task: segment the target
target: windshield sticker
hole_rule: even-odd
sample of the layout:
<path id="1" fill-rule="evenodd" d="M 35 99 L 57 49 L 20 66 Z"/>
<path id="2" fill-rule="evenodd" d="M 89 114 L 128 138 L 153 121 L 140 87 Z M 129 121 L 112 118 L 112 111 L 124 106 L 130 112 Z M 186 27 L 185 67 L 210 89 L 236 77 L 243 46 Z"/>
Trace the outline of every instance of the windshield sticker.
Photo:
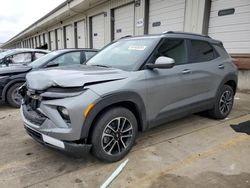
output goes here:
<path id="1" fill-rule="evenodd" d="M 129 45 L 128 50 L 133 50 L 142 51 L 146 49 L 146 46 L 130 46 Z"/>

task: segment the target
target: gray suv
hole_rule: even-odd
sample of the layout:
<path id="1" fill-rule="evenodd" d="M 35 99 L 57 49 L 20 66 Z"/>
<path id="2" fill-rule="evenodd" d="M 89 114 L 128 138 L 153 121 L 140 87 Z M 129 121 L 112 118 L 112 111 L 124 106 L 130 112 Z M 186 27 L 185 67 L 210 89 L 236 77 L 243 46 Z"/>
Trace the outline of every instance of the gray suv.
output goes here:
<path id="1" fill-rule="evenodd" d="M 213 118 L 220 119 L 227 117 L 232 108 L 237 85 L 237 70 L 230 57 L 224 48 L 221 42 L 206 36 L 188 33 L 168 32 L 163 34 L 133 37 L 125 37 L 110 44 L 92 58 L 84 65 L 31 72 L 26 77 L 26 84 L 19 91 L 23 98 L 23 103 L 21 107 L 21 113 L 26 130 L 29 135 L 42 144 L 71 153 L 80 154 L 90 151 L 98 158 L 104 161 L 113 162 L 122 159 L 134 145 L 137 133 L 193 113 L 206 112 Z"/>

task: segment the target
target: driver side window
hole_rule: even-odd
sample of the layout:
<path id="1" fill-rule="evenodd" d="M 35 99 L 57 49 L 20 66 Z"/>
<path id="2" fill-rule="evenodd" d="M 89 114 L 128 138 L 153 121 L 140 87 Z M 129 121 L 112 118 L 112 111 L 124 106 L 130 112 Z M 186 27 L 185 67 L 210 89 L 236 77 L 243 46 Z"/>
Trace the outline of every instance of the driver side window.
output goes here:
<path id="1" fill-rule="evenodd" d="M 161 56 L 167 57 L 171 58 L 175 60 L 175 65 L 178 65 L 187 64 L 188 60 L 187 51 L 187 45 L 186 40 L 180 39 L 166 39 L 163 43 L 159 48 L 156 57 L 157 58 Z"/>
<path id="2" fill-rule="evenodd" d="M 80 61 L 81 52 L 71 52 L 64 54 L 56 58 L 51 62 L 48 65 L 48 66 L 52 65 L 59 66 L 64 66 L 69 65 L 80 64 L 81 60 Z"/>
<path id="3" fill-rule="evenodd" d="M 32 62 L 32 58 L 31 53 L 22 53 L 18 54 L 12 55 L 12 57 L 10 57 L 11 60 L 13 64 L 24 63 L 30 63 Z"/>

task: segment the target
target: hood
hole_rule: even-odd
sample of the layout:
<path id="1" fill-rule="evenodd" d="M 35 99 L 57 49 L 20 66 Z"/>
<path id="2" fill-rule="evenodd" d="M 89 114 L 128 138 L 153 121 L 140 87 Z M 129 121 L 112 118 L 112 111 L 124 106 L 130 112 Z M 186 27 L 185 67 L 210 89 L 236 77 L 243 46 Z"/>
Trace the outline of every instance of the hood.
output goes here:
<path id="1" fill-rule="evenodd" d="M 44 90 L 48 88 L 53 86 L 66 87 L 80 87 L 85 85 L 88 84 L 99 82 L 101 82 L 117 80 L 126 78 L 128 76 L 128 72 L 120 70 L 121 69 L 105 68 L 93 66 L 81 65 L 82 66 L 66 67 L 46 70 L 34 71 L 26 75 L 26 79 L 28 87 L 35 90 Z"/>
<path id="2" fill-rule="evenodd" d="M 4 66 L 0 66 L 0 74 L 1 76 L 6 75 L 13 74 L 24 73 L 30 71 L 32 68 L 28 66 L 22 65 L 18 65 L 14 66 L 7 66 L 9 67 Z"/>

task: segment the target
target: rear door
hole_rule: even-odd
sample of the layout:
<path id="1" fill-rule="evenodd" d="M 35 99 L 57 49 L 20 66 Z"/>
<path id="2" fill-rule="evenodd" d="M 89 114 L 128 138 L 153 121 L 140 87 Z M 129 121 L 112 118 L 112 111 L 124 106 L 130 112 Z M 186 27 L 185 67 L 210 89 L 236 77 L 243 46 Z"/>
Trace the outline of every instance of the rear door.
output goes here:
<path id="1" fill-rule="evenodd" d="M 193 87 L 193 94 L 194 98 L 199 100 L 201 101 L 205 101 L 214 98 L 217 91 L 216 91 L 221 81 L 221 77 L 223 77 L 225 64 L 224 66 L 223 61 L 217 61 L 217 58 L 219 58 L 219 56 L 215 50 L 212 45 L 205 41 L 195 40 L 189 40 L 190 60 L 189 59 L 190 66 L 191 71 L 192 69 L 193 81 L 192 79 Z"/>

